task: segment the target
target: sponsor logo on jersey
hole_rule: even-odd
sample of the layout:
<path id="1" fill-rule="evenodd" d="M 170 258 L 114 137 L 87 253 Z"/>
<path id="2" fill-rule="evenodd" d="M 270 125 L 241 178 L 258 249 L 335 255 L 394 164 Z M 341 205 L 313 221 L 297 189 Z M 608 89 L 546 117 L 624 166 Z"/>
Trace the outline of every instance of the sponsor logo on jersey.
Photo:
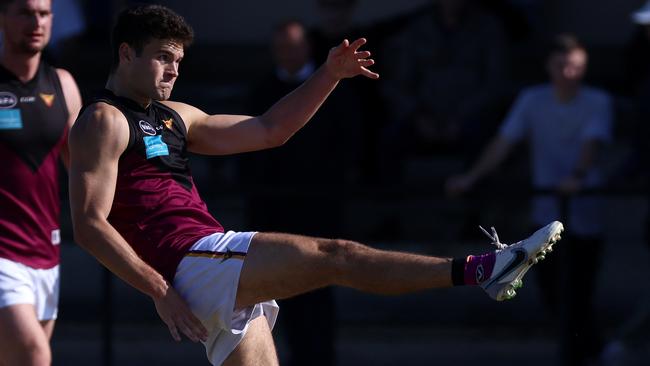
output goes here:
<path id="1" fill-rule="evenodd" d="M 167 145 L 162 139 L 162 135 L 158 135 L 156 136 L 144 136 L 143 139 L 144 140 L 146 157 L 148 159 L 161 156 L 169 156 L 169 150 Z"/>
<path id="2" fill-rule="evenodd" d="M 148 135 L 155 136 L 156 134 L 156 130 L 151 124 L 146 121 L 142 120 L 139 121 L 139 126 L 144 133 Z"/>
<path id="3" fill-rule="evenodd" d="M 24 97 L 20 97 L 20 103 L 31 103 L 35 102 L 36 99 L 35 96 L 22 96 Z"/>
<path id="4" fill-rule="evenodd" d="M 14 107 L 17 103 L 18 99 L 13 93 L 1 91 L 0 94 L 0 108 L 3 109 L 10 108 Z"/>
<path id="5" fill-rule="evenodd" d="M 164 125 L 166 128 L 171 130 L 172 128 L 173 122 L 173 118 L 168 118 L 170 119 L 163 119 L 162 121 Z"/>
<path id="6" fill-rule="evenodd" d="M 38 93 L 40 97 L 46 105 L 47 107 L 51 107 L 53 104 L 55 96 L 55 94 Z"/>
<path id="7" fill-rule="evenodd" d="M 22 129 L 23 127 L 21 112 L 21 110 L 16 108 L 11 109 L 0 109 L 0 130 L 11 130 Z"/>

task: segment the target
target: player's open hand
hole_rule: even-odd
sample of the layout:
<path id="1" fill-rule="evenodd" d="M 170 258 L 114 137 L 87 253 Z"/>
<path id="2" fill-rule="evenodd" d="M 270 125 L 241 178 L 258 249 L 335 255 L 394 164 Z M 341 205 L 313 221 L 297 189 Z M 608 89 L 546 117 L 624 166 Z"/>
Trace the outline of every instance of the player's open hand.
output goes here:
<path id="1" fill-rule="evenodd" d="M 331 49 L 326 62 L 326 66 L 329 72 L 337 79 L 349 78 L 360 75 L 373 79 L 378 79 L 380 75 L 367 69 L 374 64 L 374 60 L 369 58 L 371 54 L 369 51 L 360 51 L 359 48 L 367 42 L 365 38 L 360 38 L 351 43 L 346 39 L 339 45 Z"/>
<path id="2" fill-rule="evenodd" d="M 194 342 L 203 341 L 207 339 L 208 333 L 206 329 L 200 321 L 192 312 L 187 304 L 170 285 L 165 296 L 158 298 L 154 298 L 154 302 L 158 313 L 162 320 L 166 323 L 173 338 L 177 341 L 181 340 L 180 332 Z"/>

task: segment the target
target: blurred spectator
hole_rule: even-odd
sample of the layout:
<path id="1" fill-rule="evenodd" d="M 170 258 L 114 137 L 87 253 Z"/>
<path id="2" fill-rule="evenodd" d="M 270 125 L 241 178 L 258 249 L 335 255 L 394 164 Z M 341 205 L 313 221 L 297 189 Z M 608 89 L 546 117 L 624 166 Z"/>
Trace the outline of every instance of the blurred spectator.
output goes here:
<path id="1" fill-rule="evenodd" d="M 360 124 L 355 93 L 351 93 L 346 79 L 333 93 L 308 124 L 283 146 L 275 149 L 247 154 L 241 161 L 242 180 L 252 186 L 249 202 L 249 225 L 255 230 L 269 230 L 324 237 L 339 237 L 342 230 L 343 209 L 341 196 L 347 183 L 353 180 L 358 170 L 358 144 Z M 290 352 L 289 365 L 332 365 L 335 360 L 334 346 L 336 327 L 332 289 L 327 288 L 280 302 L 284 314 L 280 318 L 285 330 Z M 279 24 L 274 30 L 271 43 L 272 53 L 276 69 L 259 82 L 250 97 L 250 110 L 252 114 L 263 113 L 275 102 L 309 78 L 316 66 L 311 57 L 311 46 L 304 27 L 300 22 L 293 20 Z"/>
<path id="2" fill-rule="evenodd" d="M 382 89 L 389 111 L 390 124 L 385 132 L 382 149 L 387 157 L 396 159 L 390 170 L 401 165 L 401 154 L 412 155 L 428 155 L 434 153 L 451 153 L 456 154 L 474 146 L 482 146 L 482 138 L 491 134 L 498 118 L 493 109 L 503 98 L 508 83 L 507 43 L 501 23 L 471 0 L 434 0 L 428 10 L 416 18 L 398 35 L 389 42 L 385 54 Z"/>
<path id="3" fill-rule="evenodd" d="M 610 98 L 606 92 L 581 84 L 587 65 L 587 52 L 574 36 L 560 34 L 553 43 L 547 62 L 550 83 L 531 87 L 522 91 L 498 133 L 478 161 L 466 174 L 452 178 L 446 183 L 449 193 L 459 193 L 469 190 L 484 176 L 496 168 L 506 157 L 515 143 L 526 139 L 531 150 L 532 183 L 534 188 L 556 190 L 561 196 L 574 194 L 583 189 L 595 189 L 603 186 L 604 180 L 598 165 L 598 152 L 602 143 L 610 141 L 612 112 Z M 593 303 L 594 288 L 602 247 L 601 202 L 597 197 L 579 197 L 564 201 L 550 196 L 534 197 L 532 204 L 531 225 L 558 219 L 565 221 L 567 238 L 555 249 L 559 252 L 540 266 L 540 288 L 553 316 L 561 321 L 561 357 L 564 365 L 571 366 L 587 365 L 589 361 L 596 358 L 602 345 L 597 329 Z"/>
<path id="4" fill-rule="evenodd" d="M 382 52 L 384 42 L 391 36 L 398 32 L 417 13 L 418 9 L 379 20 L 362 26 L 354 21 L 354 14 L 358 4 L 358 0 L 317 0 L 319 20 L 317 24 L 309 30 L 310 37 L 312 41 L 312 53 L 316 64 L 324 61 L 329 50 L 344 39 L 366 38 L 373 50 L 373 59 L 378 62 L 372 68 L 382 76 L 384 60 Z M 368 182 L 374 182 L 377 177 L 377 141 L 381 130 L 386 123 L 386 111 L 380 97 L 379 84 L 375 81 L 357 79 L 348 80 L 349 87 L 355 90 L 361 103 L 353 107 L 359 109 L 362 119 L 362 139 L 357 142 L 361 147 L 361 177 Z"/>

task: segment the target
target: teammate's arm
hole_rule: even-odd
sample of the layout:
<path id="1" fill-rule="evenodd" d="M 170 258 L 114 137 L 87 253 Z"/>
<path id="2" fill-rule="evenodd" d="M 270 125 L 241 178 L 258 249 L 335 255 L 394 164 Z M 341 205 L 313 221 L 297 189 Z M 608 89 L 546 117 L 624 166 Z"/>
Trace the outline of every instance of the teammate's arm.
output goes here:
<path id="1" fill-rule="evenodd" d="M 108 221 L 116 186 L 119 157 L 127 147 L 129 136 L 128 125 L 123 115 L 113 107 L 103 104 L 97 104 L 88 108 L 73 126 L 69 136 L 70 158 L 70 197 L 75 239 L 78 244 L 90 253 L 112 272 L 132 286 L 151 297 L 154 301 L 160 316 L 167 325 L 174 339 L 180 340 L 179 330 L 193 341 L 204 340 L 208 333 L 186 304 L 160 274 L 142 260 Z"/>
<path id="2" fill-rule="evenodd" d="M 58 74 L 67 108 L 69 114 L 67 123 L 69 130 L 76 119 L 82 104 L 81 96 L 75 80 L 69 72 L 63 69 L 56 69 L 57 74 Z M 61 156 L 62 161 L 67 170 L 69 168 L 69 149 L 67 143 L 62 145 Z"/>
<path id="3" fill-rule="evenodd" d="M 177 110 L 188 126 L 188 150 L 201 154 L 220 155 L 258 150 L 282 145 L 312 117 L 340 80 L 360 75 L 375 79 L 380 76 L 366 68 L 374 64 L 369 51 L 360 51 L 359 48 L 366 43 L 366 39 L 359 39 L 351 43 L 346 40 L 330 51 L 327 61 L 303 84 L 273 105 L 267 112 L 257 117 L 234 115 L 208 115 L 193 107 L 181 103 L 165 102 L 171 107 Z"/>

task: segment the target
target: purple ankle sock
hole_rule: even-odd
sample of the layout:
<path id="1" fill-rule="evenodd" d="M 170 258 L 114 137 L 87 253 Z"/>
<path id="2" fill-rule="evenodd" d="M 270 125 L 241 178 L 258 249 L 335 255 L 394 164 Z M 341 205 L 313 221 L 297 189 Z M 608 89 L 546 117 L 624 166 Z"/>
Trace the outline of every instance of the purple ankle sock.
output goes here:
<path id="1" fill-rule="evenodd" d="M 473 256 L 471 255 L 467 257 L 464 269 L 464 281 L 466 285 L 478 285 L 490 278 L 495 262 L 496 256 L 494 252 L 478 256 Z"/>

